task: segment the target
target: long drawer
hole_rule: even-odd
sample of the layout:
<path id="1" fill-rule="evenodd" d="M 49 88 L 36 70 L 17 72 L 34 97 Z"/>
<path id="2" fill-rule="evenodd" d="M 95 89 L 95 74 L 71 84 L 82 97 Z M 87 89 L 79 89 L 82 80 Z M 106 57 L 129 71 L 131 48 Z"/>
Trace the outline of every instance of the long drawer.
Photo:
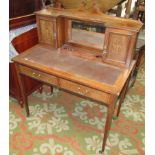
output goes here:
<path id="1" fill-rule="evenodd" d="M 59 79 L 59 86 L 62 88 L 70 91 L 80 95 L 83 96 L 90 97 L 88 98 L 94 99 L 98 101 L 105 102 L 107 103 L 108 102 L 110 98 L 110 93 L 108 96 L 107 93 L 105 93 L 101 91 L 85 86 L 77 83 L 73 82 L 63 79 Z"/>
<path id="2" fill-rule="evenodd" d="M 20 65 L 19 67 L 20 73 L 28 76 L 38 80 L 49 84 L 54 85 L 69 91 L 79 95 L 87 97 L 93 99 L 97 101 L 106 102 L 107 104 L 110 98 L 110 93 L 108 96 L 105 92 L 88 87 L 75 82 L 74 82 L 60 78 L 57 77 L 50 74 L 44 73 L 39 71 L 35 69 L 29 68 L 25 66 Z"/>
<path id="3" fill-rule="evenodd" d="M 48 83 L 54 85 L 58 85 L 58 78 L 52 75 L 44 73 L 34 69 L 30 68 L 20 65 L 19 67 L 20 73 L 21 73 L 28 76 L 43 82 Z"/>

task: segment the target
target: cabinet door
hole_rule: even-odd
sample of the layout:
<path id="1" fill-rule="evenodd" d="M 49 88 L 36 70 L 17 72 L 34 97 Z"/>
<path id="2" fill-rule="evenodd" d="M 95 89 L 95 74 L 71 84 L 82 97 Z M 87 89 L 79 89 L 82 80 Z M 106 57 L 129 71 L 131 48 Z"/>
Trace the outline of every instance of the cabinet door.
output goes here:
<path id="1" fill-rule="evenodd" d="M 38 30 L 39 42 L 42 43 L 49 45 L 53 47 L 54 47 L 58 46 L 55 44 L 57 44 L 56 39 L 56 19 L 52 18 L 45 17 L 39 16 L 38 15 L 37 20 Z"/>
<path id="2" fill-rule="evenodd" d="M 136 36 L 137 36 L 135 32 L 132 32 L 127 30 L 123 30 L 111 28 L 107 28 L 106 30 L 105 37 L 104 47 L 103 56 L 103 61 L 107 63 L 122 67 L 129 67 L 130 64 L 133 57 L 133 53 L 135 45 L 136 40 Z"/>

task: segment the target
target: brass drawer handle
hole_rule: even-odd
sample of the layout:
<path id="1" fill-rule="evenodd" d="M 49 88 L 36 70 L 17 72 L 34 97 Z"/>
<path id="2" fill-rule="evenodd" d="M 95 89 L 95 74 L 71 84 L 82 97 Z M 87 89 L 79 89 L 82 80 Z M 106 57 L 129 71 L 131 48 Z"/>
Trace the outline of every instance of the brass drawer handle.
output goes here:
<path id="1" fill-rule="evenodd" d="M 80 87 L 76 88 L 79 90 L 77 92 L 82 95 L 84 94 L 80 91 L 82 89 Z"/>
<path id="2" fill-rule="evenodd" d="M 88 93 L 88 90 L 86 90 L 83 92 L 79 91 L 82 89 L 79 87 L 78 88 L 78 92 L 79 94 L 84 95 Z"/>
<path id="3" fill-rule="evenodd" d="M 78 92 L 79 94 L 84 95 L 84 93 L 80 92 Z"/>
<path id="4" fill-rule="evenodd" d="M 38 74 L 34 72 L 32 72 L 32 75 L 35 76 L 41 77 L 41 74 Z"/>
<path id="5" fill-rule="evenodd" d="M 31 74 L 34 76 L 37 74 L 34 72 Z"/>
<path id="6" fill-rule="evenodd" d="M 86 95 L 88 92 L 88 90 L 86 90 L 85 93 Z"/>

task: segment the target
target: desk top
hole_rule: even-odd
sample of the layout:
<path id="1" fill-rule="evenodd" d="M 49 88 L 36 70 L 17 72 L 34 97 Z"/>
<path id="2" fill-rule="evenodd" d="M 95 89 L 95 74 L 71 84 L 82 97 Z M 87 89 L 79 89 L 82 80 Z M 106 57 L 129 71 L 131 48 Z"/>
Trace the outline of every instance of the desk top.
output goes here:
<path id="1" fill-rule="evenodd" d="M 13 61 L 17 62 L 24 65 L 37 69 L 43 72 L 51 74 L 59 77 L 79 83 L 90 87 L 114 94 L 119 95 L 119 94 L 127 79 L 134 65 L 134 61 L 131 65 L 130 69 L 124 69 L 117 67 L 112 66 L 104 63 L 98 62 L 93 61 L 86 59 L 62 52 L 61 49 L 54 49 L 50 47 L 43 45 L 38 44 L 30 49 L 14 58 L 13 57 Z"/>

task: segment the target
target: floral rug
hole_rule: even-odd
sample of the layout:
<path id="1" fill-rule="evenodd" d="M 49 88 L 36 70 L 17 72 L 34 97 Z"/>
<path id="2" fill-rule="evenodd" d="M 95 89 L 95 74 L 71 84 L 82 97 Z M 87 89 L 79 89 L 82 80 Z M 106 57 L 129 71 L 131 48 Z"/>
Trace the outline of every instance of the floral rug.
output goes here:
<path id="1" fill-rule="evenodd" d="M 53 94 L 50 93 L 50 87 L 44 85 L 44 90 L 42 94 L 36 91 L 28 98 L 30 110 L 30 117 L 25 117 L 25 110 L 20 107 L 15 99 L 10 98 L 10 122 L 9 126 L 10 140 L 10 155 L 100 155 L 99 152 L 101 149 L 103 135 L 103 131 L 105 123 L 106 111 L 107 111 L 106 107 L 81 98 L 59 90 L 55 88 Z M 144 122 L 144 113 L 145 109 L 144 104 L 144 69 L 142 68 L 139 72 L 134 87 L 130 88 L 121 109 L 120 116 L 115 120 L 113 120 L 110 132 L 103 155 L 144 155 Z"/>

